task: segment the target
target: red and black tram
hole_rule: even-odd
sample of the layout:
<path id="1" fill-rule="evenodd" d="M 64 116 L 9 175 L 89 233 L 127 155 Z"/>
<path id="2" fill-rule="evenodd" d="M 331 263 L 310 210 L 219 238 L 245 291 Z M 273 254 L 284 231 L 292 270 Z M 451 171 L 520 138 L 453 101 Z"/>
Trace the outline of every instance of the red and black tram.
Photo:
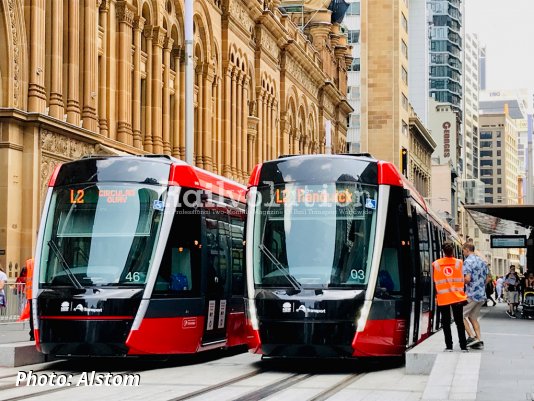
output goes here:
<path id="1" fill-rule="evenodd" d="M 155 355 L 193 353 L 211 348 L 237 345 L 246 343 L 243 293 L 245 280 L 243 241 L 246 187 L 168 156 L 130 156 L 125 157 L 89 157 L 57 166 L 50 180 L 37 242 L 34 279 L 33 320 L 37 346 L 43 353 L 61 356 L 96 356 Z"/>
<path id="2" fill-rule="evenodd" d="M 447 238 L 458 241 L 458 237 L 449 226 L 428 209 L 424 200 L 403 177 L 391 163 L 377 160 L 367 155 L 307 155 L 282 157 L 256 166 L 250 178 L 247 199 L 246 251 L 247 279 L 246 303 L 247 319 L 247 339 L 250 350 L 268 357 L 370 357 L 402 355 L 407 349 L 427 337 L 438 324 L 435 318 L 434 293 L 431 275 L 431 262 L 440 255 L 441 243 Z"/>

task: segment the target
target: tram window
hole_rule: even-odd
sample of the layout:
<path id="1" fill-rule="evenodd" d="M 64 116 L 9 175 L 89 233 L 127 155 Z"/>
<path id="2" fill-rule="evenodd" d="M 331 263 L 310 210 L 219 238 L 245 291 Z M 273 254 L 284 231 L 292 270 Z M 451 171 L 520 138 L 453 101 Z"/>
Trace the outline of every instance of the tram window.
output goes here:
<path id="1" fill-rule="evenodd" d="M 214 211 L 211 213 L 207 213 L 204 221 L 206 242 L 206 260 L 208 272 L 207 283 L 207 291 L 212 294 L 215 293 L 223 293 L 227 284 L 227 278 L 229 271 L 230 252 L 228 242 L 231 236 L 228 220 L 228 215 L 219 211 Z"/>
<path id="2" fill-rule="evenodd" d="M 380 267 L 378 275 L 376 295 L 380 297 L 387 297 L 401 294 L 401 268 L 399 248 L 400 236 L 399 230 L 400 224 L 399 205 L 402 205 L 402 195 L 392 187 L 390 195 L 382 253 L 380 261 Z"/>
<path id="3" fill-rule="evenodd" d="M 200 295 L 200 252 L 201 248 L 200 233 L 200 217 L 196 214 L 191 214 L 184 210 L 183 213 L 177 213 L 174 218 L 158 274 L 153 293 L 157 296 L 169 296 L 192 297 Z"/>
<path id="4" fill-rule="evenodd" d="M 232 267 L 232 295 L 243 296 L 244 294 L 244 253 L 243 240 L 244 236 L 243 232 L 244 228 L 244 222 L 242 219 L 231 217 L 231 235 Z"/>

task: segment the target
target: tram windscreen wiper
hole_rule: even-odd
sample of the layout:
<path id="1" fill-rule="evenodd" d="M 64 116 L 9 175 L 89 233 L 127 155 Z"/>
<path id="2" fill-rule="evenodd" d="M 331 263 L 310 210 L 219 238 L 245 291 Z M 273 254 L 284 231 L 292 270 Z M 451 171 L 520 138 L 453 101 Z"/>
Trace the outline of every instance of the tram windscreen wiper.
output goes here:
<path id="1" fill-rule="evenodd" d="M 60 263 L 67 274 L 67 275 L 71 281 L 74 287 L 78 289 L 84 289 L 84 288 L 77 279 L 67 263 L 57 245 L 53 240 L 49 240 L 48 244 L 60 262 Z"/>
<path id="2" fill-rule="evenodd" d="M 299 281 L 294 278 L 289 272 L 288 268 L 284 266 L 268 248 L 264 244 L 259 244 L 259 248 L 267 257 L 273 264 L 287 279 L 294 289 L 299 291 L 302 290 L 302 286 Z"/>

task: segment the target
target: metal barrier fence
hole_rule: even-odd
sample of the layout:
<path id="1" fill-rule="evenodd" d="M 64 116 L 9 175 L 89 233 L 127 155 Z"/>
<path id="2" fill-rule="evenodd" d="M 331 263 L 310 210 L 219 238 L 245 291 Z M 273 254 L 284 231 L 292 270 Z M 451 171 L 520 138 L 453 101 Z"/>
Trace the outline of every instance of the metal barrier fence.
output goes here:
<path id="1" fill-rule="evenodd" d="M 6 284 L 3 290 L 5 294 L 6 298 L 6 307 L 0 307 L 0 322 L 10 322 L 17 321 L 21 313 L 24 308 L 26 303 L 25 284 L 23 283 L 15 283 L 11 284 Z"/>

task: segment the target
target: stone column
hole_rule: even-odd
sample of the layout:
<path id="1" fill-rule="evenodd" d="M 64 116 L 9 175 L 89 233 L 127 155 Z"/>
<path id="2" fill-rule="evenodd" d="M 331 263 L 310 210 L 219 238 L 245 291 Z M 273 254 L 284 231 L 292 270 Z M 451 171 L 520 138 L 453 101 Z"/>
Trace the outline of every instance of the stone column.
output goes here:
<path id="1" fill-rule="evenodd" d="M 50 86 L 49 115 L 54 118 L 61 120 L 63 120 L 64 114 L 63 91 L 62 83 L 63 71 L 63 0 L 52 0 L 51 9 L 52 21 L 54 21 L 51 25 L 51 77 Z"/>
<path id="2" fill-rule="evenodd" d="M 233 178 L 235 178 L 237 170 L 236 171 L 237 149 L 237 112 L 236 107 L 232 107 L 232 113 L 231 128 L 232 132 L 231 143 L 231 166 L 232 174 Z M 232 90 L 231 103 L 236 105 L 237 99 L 237 81 L 238 69 L 235 67 L 233 67 L 232 74 Z"/>
<path id="3" fill-rule="evenodd" d="M 84 97 L 82 117 L 83 121 L 83 128 L 87 129 L 93 132 L 97 132 L 98 121 L 97 118 L 97 105 L 98 100 L 97 96 L 98 88 L 98 65 L 97 67 L 98 56 L 97 41 L 98 35 L 97 24 L 98 26 L 96 4 L 91 1 L 86 1 L 84 11 L 85 38 L 84 69 Z"/>
<path id="4" fill-rule="evenodd" d="M 174 84 L 174 104 L 173 117 L 174 119 L 172 137 L 172 156 L 179 158 L 181 157 L 180 152 L 180 146 L 182 146 L 181 140 L 180 129 L 180 116 L 181 94 L 181 87 L 180 83 L 181 77 L 181 66 L 180 49 L 174 49 L 171 55 L 174 59 L 174 63 L 176 71 L 175 75 Z"/>
<path id="5" fill-rule="evenodd" d="M 258 116 L 259 120 L 258 125 L 258 131 L 256 143 L 257 153 L 257 163 L 261 163 L 263 160 L 263 135 L 264 131 L 263 126 L 264 121 L 263 120 L 263 92 L 261 88 L 257 91 L 258 93 L 257 107 L 258 109 Z"/>
<path id="6" fill-rule="evenodd" d="M 276 159 L 279 155 L 279 138 L 277 126 L 277 102 L 275 98 L 273 97 L 271 109 L 272 111 L 272 121 L 273 143 L 273 152 L 272 157 Z"/>
<path id="7" fill-rule="evenodd" d="M 263 144 L 262 142 L 263 149 L 263 159 L 267 161 L 270 157 L 269 147 L 270 143 L 271 134 L 269 130 L 268 122 L 269 118 L 268 107 L 269 101 L 269 97 L 268 93 L 264 91 L 263 105 L 263 117 L 262 121 L 263 129 Z"/>
<path id="8" fill-rule="evenodd" d="M 204 72 L 203 95 L 203 103 L 202 146 L 202 153 L 203 167 L 208 170 L 212 170 L 212 154 L 211 150 L 212 142 L 212 130 L 213 128 L 210 124 L 210 119 L 212 112 L 212 88 L 214 77 L 214 66 L 206 63 L 203 68 Z"/>
<path id="9" fill-rule="evenodd" d="M 145 100 L 145 130 L 143 142 L 144 150 L 150 153 L 154 152 L 153 151 L 152 126 L 152 91 L 153 87 L 152 78 L 153 74 L 152 57 L 153 52 L 152 45 L 152 26 L 145 26 L 144 33 L 146 40 L 146 49 L 147 53 L 146 70 L 146 78 L 145 83 L 146 87 Z"/>
<path id="10" fill-rule="evenodd" d="M 219 87 L 218 83 L 219 79 L 218 77 L 214 77 L 211 89 L 212 93 L 210 104 L 211 114 L 211 124 L 210 126 L 212 138 L 211 143 L 211 150 L 213 170 L 214 171 L 219 174 L 221 173 L 220 166 L 220 146 L 221 148 L 220 133 L 218 127 L 218 103 L 219 95 L 218 93 Z"/>
<path id="11" fill-rule="evenodd" d="M 231 121 L 231 105 L 232 97 L 231 99 L 232 87 L 232 74 L 231 67 L 229 66 L 225 69 L 224 80 L 224 117 L 223 146 L 224 147 L 223 168 L 223 175 L 227 176 L 231 176 L 231 138 L 232 134 Z"/>
<path id="12" fill-rule="evenodd" d="M 203 108 L 204 110 L 203 101 L 203 86 L 202 65 L 198 65 L 196 69 L 197 77 L 197 111 L 195 133 L 196 131 L 195 140 L 195 162 L 198 167 L 203 168 L 202 152 L 203 136 Z"/>
<path id="13" fill-rule="evenodd" d="M 141 42 L 142 38 L 141 36 L 144 28 L 145 18 L 137 16 L 134 21 L 134 47 L 135 47 L 133 63 L 134 67 L 133 78 L 133 100 L 132 98 L 133 106 L 132 118 L 133 138 L 133 146 L 139 149 L 142 149 L 141 116 Z"/>
<path id="14" fill-rule="evenodd" d="M 79 12 L 80 2 L 77 0 L 68 0 L 68 50 L 68 86 L 67 109 L 67 122 L 78 126 L 80 121 L 79 88 L 79 63 L 80 59 L 79 44 Z"/>
<path id="15" fill-rule="evenodd" d="M 101 61 L 99 67 L 99 93 L 98 97 L 99 107 L 98 114 L 99 120 L 100 134 L 107 137 L 109 134 L 108 128 L 107 89 L 107 64 L 106 62 L 108 49 L 107 46 L 107 37 L 109 33 L 107 23 L 109 8 L 109 4 L 108 0 L 104 0 L 100 8 L 100 19 L 102 28 L 104 33 L 102 41 L 102 50 Z"/>
<path id="16" fill-rule="evenodd" d="M 236 143 L 232 146 L 236 146 L 236 158 L 234 161 L 236 169 L 236 176 L 233 178 L 241 179 L 243 174 L 242 167 L 242 149 L 246 142 L 243 142 L 243 132 L 245 127 L 242 127 L 243 119 L 243 78 L 243 74 L 241 70 L 239 70 L 237 76 L 237 97 L 236 102 L 237 108 L 236 122 L 237 130 Z"/>
<path id="17" fill-rule="evenodd" d="M 248 85 L 250 78 L 246 75 L 243 82 L 243 108 L 242 119 L 243 117 L 242 126 L 242 139 L 241 158 L 242 162 L 240 167 L 243 173 L 242 179 L 246 179 L 251 172 L 248 169 L 247 152 L 248 154 L 248 125 L 249 117 L 248 94 Z"/>
<path id="18" fill-rule="evenodd" d="M 255 116 L 251 115 L 248 118 L 248 152 L 247 157 L 248 161 L 247 170 L 247 174 L 250 174 L 256 162 L 256 158 L 254 157 L 255 151 L 254 153 L 255 141 L 257 137 L 257 133 L 259 118 Z"/>
<path id="19" fill-rule="evenodd" d="M 131 78 L 131 63 L 130 59 L 131 53 L 131 34 L 134 14 L 129 8 L 125 1 L 117 2 L 117 15 L 119 23 L 119 38 L 118 95 L 118 115 L 117 140 L 126 144 L 132 144 L 132 139 L 131 122 L 129 119 L 129 111 L 132 99 L 128 90 L 128 83 Z"/>
<path id="20" fill-rule="evenodd" d="M 29 76 L 28 99 L 28 111 L 33 112 L 44 113 L 46 108 L 45 75 L 45 26 L 46 22 L 45 15 L 46 0 L 32 0 L 30 10 L 30 19 L 31 23 L 30 27 L 30 67 Z M 7 4 L 4 9 L 7 13 Z M 4 75 L 7 72 L 3 71 Z"/>
<path id="21" fill-rule="evenodd" d="M 173 38 L 167 37 L 165 41 L 163 52 L 164 73 L 163 74 L 163 97 L 162 101 L 163 115 L 162 138 L 163 138 L 163 152 L 168 155 L 171 154 L 170 139 L 170 90 L 169 86 L 170 74 L 170 55 L 173 42 Z"/>
<path id="22" fill-rule="evenodd" d="M 165 39 L 166 31 L 161 28 L 157 27 L 153 29 L 152 64 L 153 69 L 152 72 L 152 130 L 153 152 L 160 155 L 163 151 L 162 128 L 162 64 L 163 48 Z"/>
<path id="23" fill-rule="evenodd" d="M 180 90 L 179 94 L 180 104 L 180 115 L 179 119 L 180 133 L 180 157 L 185 159 L 185 90 Z M 185 63 L 181 63 L 179 69 L 180 81 L 181 83 L 180 88 L 185 87 Z"/>

